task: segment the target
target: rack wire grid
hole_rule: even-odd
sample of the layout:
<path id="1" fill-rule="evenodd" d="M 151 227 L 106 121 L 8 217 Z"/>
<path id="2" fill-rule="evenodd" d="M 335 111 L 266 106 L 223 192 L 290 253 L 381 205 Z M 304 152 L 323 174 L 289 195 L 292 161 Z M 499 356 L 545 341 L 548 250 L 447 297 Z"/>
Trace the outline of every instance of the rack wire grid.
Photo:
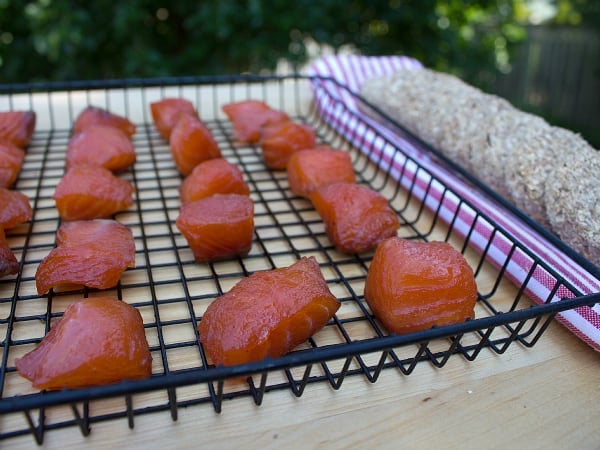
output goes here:
<path id="1" fill-rule="evenodd" d="M 395 370 L 409 376 L 421 361 L 442 368 L 453 354 L 472 362 L 484 349 L 500 354 L 513 344 L 534 346 L 557 313 L 599 301 L 599 295 L 585 296 L 483 214 L 477 216 L 495 226 L 490 239 L 504 238 L 513 246 L 502 264 L 490 264 L 487 257 L 491 247 L 473 246 L 471 231 L 457 232 L 455 218 L 440 220 L 440 210 L 426 208 L 429 185 L 419 197 L 416 182 L 403 183 L 404 169 L 396 173 L 359 141 L 351 143 L 324 121 L 314 100 L 316 96 L 328 96 L 343 120 L 355 123 L 362 120 L 325 88 L 334 83 L 338 91 L 345 88 L 333 80 L 302 76 L 240 76 L 207 78 L 201 77 L 0 86 L 0 110 L 34 110 L 37 114 L 36 131 L 26 153 L 24 165 L 14 188 L 29 196 L 34 212 L 32 221 L 7 232 L 7 240 L 22 265 L 19 274 L 0 279 L 0 440 L 30 433 L 39 444 L 47 431 L 76 426 L 86 436 L 97 421 L 125 419 L 132 428 L 138 415 L 167 410 L 176 421 L 179 408 L 206 403 L 219 413 L 225 400 L 249 396 L 258 406 L 267 392 L 286 389 L 299 398 L 310 383 L 325 383 L 338 390 L 348 376 L 362 376 L 374 384 L 383 370 Z M 388 334 L 371 313 L 363 297 L 364 282 L 373 252 L 349 255 L 338 252 L 326 236 L 324 225 L 310 202 L 291 193 L 285 172 L 266 169 L 259 145 L 240 144 L 233 139 L 232 126 L 220 109 L 224 103 L 257 98 L 316 129 L 318 141 L 350 152 L 359 182 L 383 193 L 401 220 L 400 236 L 426 241 L 443 240 L 451 243 L 464 254 L 474 269 L 479 293 L 475 320 L 400 336 Z M 136 267 L 125 272 L 116 288 L 104 291 L 87 289 L 51 291 L 48 295 L 38 296 L 35 287 L 35 268 L 54 246 L 60 220 L 51 196 L 64 171 L 66 150 L 74 117 L 90 104 L 130 118 L 138 127 L 133 139 L 137 155 L 135 166 L 118 175 L 132 182 L 136 190 L 134 206 L 114 217 L 133 231 L 136 245 Z M 340 310 L 324 328 L 288 356 L 232 367 L 214 367 L 208 363 L 196 327 L 209 303 L 252 272 L 287 266 L 303 256 L 315 256 L 331 291 L 341 302 Z M 165 97 L 182 97 L 191 100 L 218 142 L 223 156 L 242 170 L 255 204 L 255 232 L 252 248 L 247 257 L 197 264 L 186 242 L 175 225 L 180 205 L 178 188 L 183 181 L 172 160 L 168 143 L 154 130 L 148 104 Z M 136 307 L 142 316 L 153 359 L 152 378 L 77 390 L 38 392 L 16 372 L 15 361 L 38 344 L 75 298 L 112 295 Z M 557 280 L 544 304 L 534 305 L 527 295 L 534 271 L 545 270 Z M 532 259 L 530 272 L 517 284 L 505 274 L 517 250 Z M 364 123 L 364 136 L 373 134 L 396 155 L 406 153 Z M 557 292 L 566 292 L 572 297 L 550 303 Z M 407 152 L 405 162 L 425 171 Z M 471 205 L 462 199 L 454 214 Z M 449 168 L 468 177 L 450 162 Z M 477 189 L 483 186 L 475 179 L 471 179 Z M 453 194 L 446 187 L 442 195 Z"/>

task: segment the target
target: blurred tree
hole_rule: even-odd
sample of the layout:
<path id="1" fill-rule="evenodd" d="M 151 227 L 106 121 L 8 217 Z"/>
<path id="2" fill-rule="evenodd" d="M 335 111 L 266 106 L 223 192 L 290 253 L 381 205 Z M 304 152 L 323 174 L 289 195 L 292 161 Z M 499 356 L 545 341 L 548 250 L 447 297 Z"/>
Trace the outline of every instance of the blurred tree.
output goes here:
<path id="1" fill-rule="evenodd" d="M 557 12 L 551 21 L 556 24 L 577 26 L 582 25 L 598 29 L 600 26 L 600 2 L 596 0 L 552 0 Z"/>
<path id="2" fill-rule="evenodd" d="M 289 60 L 296 69 L 309 58 L 307 43 L 312 42 L 338 50 L 344 47 L 366 54 L 403 54 L 415 57 L 430 67 L 454 72 L 478 84 L 485 82 L 493 71 L 507 62 L 511 45 L 524 37 L 519 21 L 523 16 L 525 0 L 453 0 L 449 1 L 355 0 L 288 1 L 284 0 L 229 0 L 164 2 L 159 0 L 131 0 L 126 2 L 62 0 L 35 0 L 25 3 L 18 0 L 0 0 L 0 81 L 5 83 L 50 80 L 96 79 L 252 72 L 274 69 L 282 58 Z"/>
<path id="3" fill-rule="evenodd" d="M 227 0 L 166 2 L 162 0 L 130 0 L 125 2 L 69 0 L 0 0 L 0 83 L 15 82 L 218 74 L 273 70 L 283 57 L 296 69 L 310 57 L 307 44 L 312 42 L 338 50 L 345 47 L 364 54 L 403 54 L 417 58 L 429 67 L 454 73 L 483 88 L 494 79 L 494 72 L 509 67 L 512 47 L 526 36 L 523 25 L 528 17 L 528 0 L 421 0 L 322 0 L 318 2 L 305 0 Z M 560 20 L 587 20 L 598 16 L 598 0 L 548 0 L 555 4 Z"/>

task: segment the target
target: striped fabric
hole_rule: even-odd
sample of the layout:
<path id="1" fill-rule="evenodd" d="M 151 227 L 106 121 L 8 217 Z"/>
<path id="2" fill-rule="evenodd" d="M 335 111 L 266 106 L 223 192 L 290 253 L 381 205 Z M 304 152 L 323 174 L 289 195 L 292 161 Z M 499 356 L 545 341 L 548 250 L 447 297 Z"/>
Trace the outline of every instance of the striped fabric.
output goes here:
<path id="1" fill-rule="evenodd" d="M 331 83 L 319 83 L 334 96 L 341 99 L 346 108 L 360 115 L 360 120 L 350 119 L 339 112 L 339 106 L 323 95 L 314 96 L 322 117 L 341 134 L 371 156 L 374 161 L 387 170 L 422 199 L 429 208 L 439 212 L 439 216 L 447 221 L 454 220 L 453 227 L 468 238 L 471 246 L 482 251 L 485 247 L 489 262 L 499 267 L 506 267 L 506 276 L 519 285 L 525 285 L 528 296 L 538 303 L 546 300 L 557 301 L 562 298 L 576 295 L 556 280 L 561 278 L 584 294 L 600 293 L 600 280 L 516 216 L 464 182 L 431 159 L 419 148 L 384 126 L 361 113 L 353 95 Z M 309 74 L 333 78 L 354 92 L 359 92 L 363 82 L 369 78 L 388 75 L 398 70 L 418 70 L 423 67 L 418 60 L 402 56 L 367 57 L 352 55 L 339 55 L 321 58 L 313 63 L 308 70 Z M 560 313 L 556 319 L 594 349 L 600 352 L 600 303 L 590 307 L 586 306 Z M 549 266 L 555 273 L 550 273 L 535 263 L 529 254 L 519 247 L 515 247 L 505 234 L 494 232 L 494 221 L 521 244 Z M 404 150 L 409 159 L 384 142 L 378 135 L 382 136 Z"/>

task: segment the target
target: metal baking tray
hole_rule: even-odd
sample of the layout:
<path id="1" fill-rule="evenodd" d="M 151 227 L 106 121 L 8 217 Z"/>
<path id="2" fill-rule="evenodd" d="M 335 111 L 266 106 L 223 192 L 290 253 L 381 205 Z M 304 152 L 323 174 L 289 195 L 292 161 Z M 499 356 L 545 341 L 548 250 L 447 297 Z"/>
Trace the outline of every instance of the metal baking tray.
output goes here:
<path id="1" fill-rule="evenodd" d="M 483 351 L 503 354 L 511 345 L 534 346 L 557 313 L 598 302 L 600 294 L 584 295 L 484 214 L 477 216 L 493 225 L 492 240 L 501 237 L 513 246 L 502 264 L 489 263 L 490 246 L 473 245 L 471 232 L 457 229 L 454 218 L 442 217 L 439 209 L 426 207 L 430 193 L 402 179 L 404 173 L 387 165 L 363 143 L 375 139 L 405 157 L 405 162 L 425 171 L 407 150 L 386 140 L 326 88 L 334 84 L 338 93 L 346 88 L 333 80 L 306 76 L 239 76 L 125 80 L 0 86 L 0 110 L 29 109 L 37 112 L 37 127 L 15 188 L 29 196 L 34 210 L 33 221 L 7 232 L 8 241 L 21 264 L 20 274 L 0 280 L 0 441 L 28 434 L 41 444 L 47 431 L 77 426 L 85 436 L 97 421 L 126 420 L 134 428 L 136 416 L 167 410 L 175 421 L 180 408 L 195 405 L 212 408 L 220 414 L 227 401 L 245 396 L 260 405 L 264 395 L 273 390 L 287 390 L 299 398 L 311 383 L 325 383 L 338 390 L 349 376 L 360 376 L 375 384 L 382 370 L 394 370 L 408 376 L 423 361 L 441 369 L 452 356 L 472 361 Z M 233 140 L 231 124 L 220 110 L 224 103 L 252 98 L 263 100 L 316 130 L 319 142 L 343 149 L 351 153 L 358 181 L 384 194 L 402 222 L 399 235 L 412 239 L 449 241 L 465 255 L 475 270 L 479 293 L 475 319 L 464 323 L 400 336 L 388 334 L 371 314 L 363 298 L 364 280 L 373 254 L 347 255 L 337 252 L 325 234 L 324 225 L 310 203 L 290 192 L 285 171 L 267 170 L 257 145 L 241 145 Z M 59 220 L 51 195 L 64 172 L 65 152 L 74 118 L 87 105 L 99 106 L 128 117 L 138 126 L 133 138 L 137 154 L 135 167 L 119 175 L 136 185 L 135 206 L 114 217 L 132 229 L 137 246 L 136 267 L 125 272 L 117 288 L 106 291 L 83 290 L 54 292 L 38 297 L 34 277 L 38 263 L 53 247 Z M 286 356 L 234 367 L 216 368 L 208 364 L 195 326 L 210 302 L 252 272 L 289 265 L 302 256 L 315 256 L 332 291 L 343 303 L 339 311 L 323 330 Z M 175 223 L 180 205 L 178 188 L 182 180 L 174 165 L 167 142 L 160 137 L 152 125 L 148 104 L 163 97 L 185 97 L 192 101 L 218 141 L 224 157 L 242 169 L 254 200 L 256 229 L 252 249 L 247 257 L 198 265 Z M 75 297 L 114 295 L 140 310 L 153 357 L 153 374 L 150 379 L 78 390 L 39 393 L 15 371 L 14 360 L 35 347 Z M 314 98 L 327 98 L 341 120 L 361 125 L 361 134 L 350 140 L 327 124 Z M 557 279 L 554 287 L 542 304 L 534 304 L 527 296 L 531 275 L 541 269 Z M 506 275 L 515 254 L 531 257 L 531 272 L 517 283 Z M 447 161 L 441 161 L 469 182 L 469 176 Z M 569 292 L 568 298 L 550 303 L 557 292 Z M 357 94 L 346 90 L 343 94 L 362 101 Z M 483 187 L 476 179 L 471 179 L 475 190 Z M 460 206 L 475 208 L 464 199 Z M 447 186 L 443 194 L 453 194 Z"/>

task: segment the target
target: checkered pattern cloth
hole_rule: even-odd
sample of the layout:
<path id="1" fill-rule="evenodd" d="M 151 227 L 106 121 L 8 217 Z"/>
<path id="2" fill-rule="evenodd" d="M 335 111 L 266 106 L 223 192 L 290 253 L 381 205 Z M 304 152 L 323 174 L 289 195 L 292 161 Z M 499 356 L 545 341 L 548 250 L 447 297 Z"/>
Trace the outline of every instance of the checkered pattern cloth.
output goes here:
<path id="1" fill-rule="evenodd" d="M 437 163 L 416 145 L 404 139 L 385 125 L 373 120 L 361 111 L 356 103 L 356 97 L 333 83 L 323 84 L 351 110 L 360 116 L 361 120 L 350 123 L 341 117 L 335 103 L 329 101 L 323 96 L 316 95 L 315 99 L 322 117 L 341 134 L 373 157 L 381 165 L 424 200 L 427 207 L 438 212 L 441 218 L 453 221 L 452 226 L 459 231 L 469 235 L 471 245 L 485 251 L 489 261 L 499 267 L 506 267 L 506 276 L 520 286 L 525 285 L 528 296 L 535 302 L 558 301 L 562 298 L 571 298 L 577 295 L 556 280 L 562 278 L 585 295 L 600 292 L 600 279 L 566 254 L 542 235 L 505 208 L 479 192 Z M 423 64 L 409 57 L 397 56 L 369 57 L 350 55 L 338 55 L 318 59 L 308 69 L 309 74 L 333 78 L 353 92 L 358 93 L 364 81 L 370 78 L 389 75 L 399 70 L 420 70 Z M 559 322 L 596 350 L 600 352 L 600 302 L 592 306 L 584 306 L 559 313 L 556 317 Z M 506 234 L 494 232 L 494 226 L 490 221 L 496 223 L 527 249 L 552 268 L 552 273 L 537 265 L 528 252 L 523 251 L 506 238 Z M 402 148 L 410 158 L 392 151 L 377 138 L 378 134 Z M 424 170 L 417 169 L 417 164 L 411 164 L 410 160 L 417 161 Z M 491 220 L 483 219 L 478 211 Z M 475 208 L 466 206 L 462 199 Z M 454 193 L 449 195 L 447 187 Z"/>

